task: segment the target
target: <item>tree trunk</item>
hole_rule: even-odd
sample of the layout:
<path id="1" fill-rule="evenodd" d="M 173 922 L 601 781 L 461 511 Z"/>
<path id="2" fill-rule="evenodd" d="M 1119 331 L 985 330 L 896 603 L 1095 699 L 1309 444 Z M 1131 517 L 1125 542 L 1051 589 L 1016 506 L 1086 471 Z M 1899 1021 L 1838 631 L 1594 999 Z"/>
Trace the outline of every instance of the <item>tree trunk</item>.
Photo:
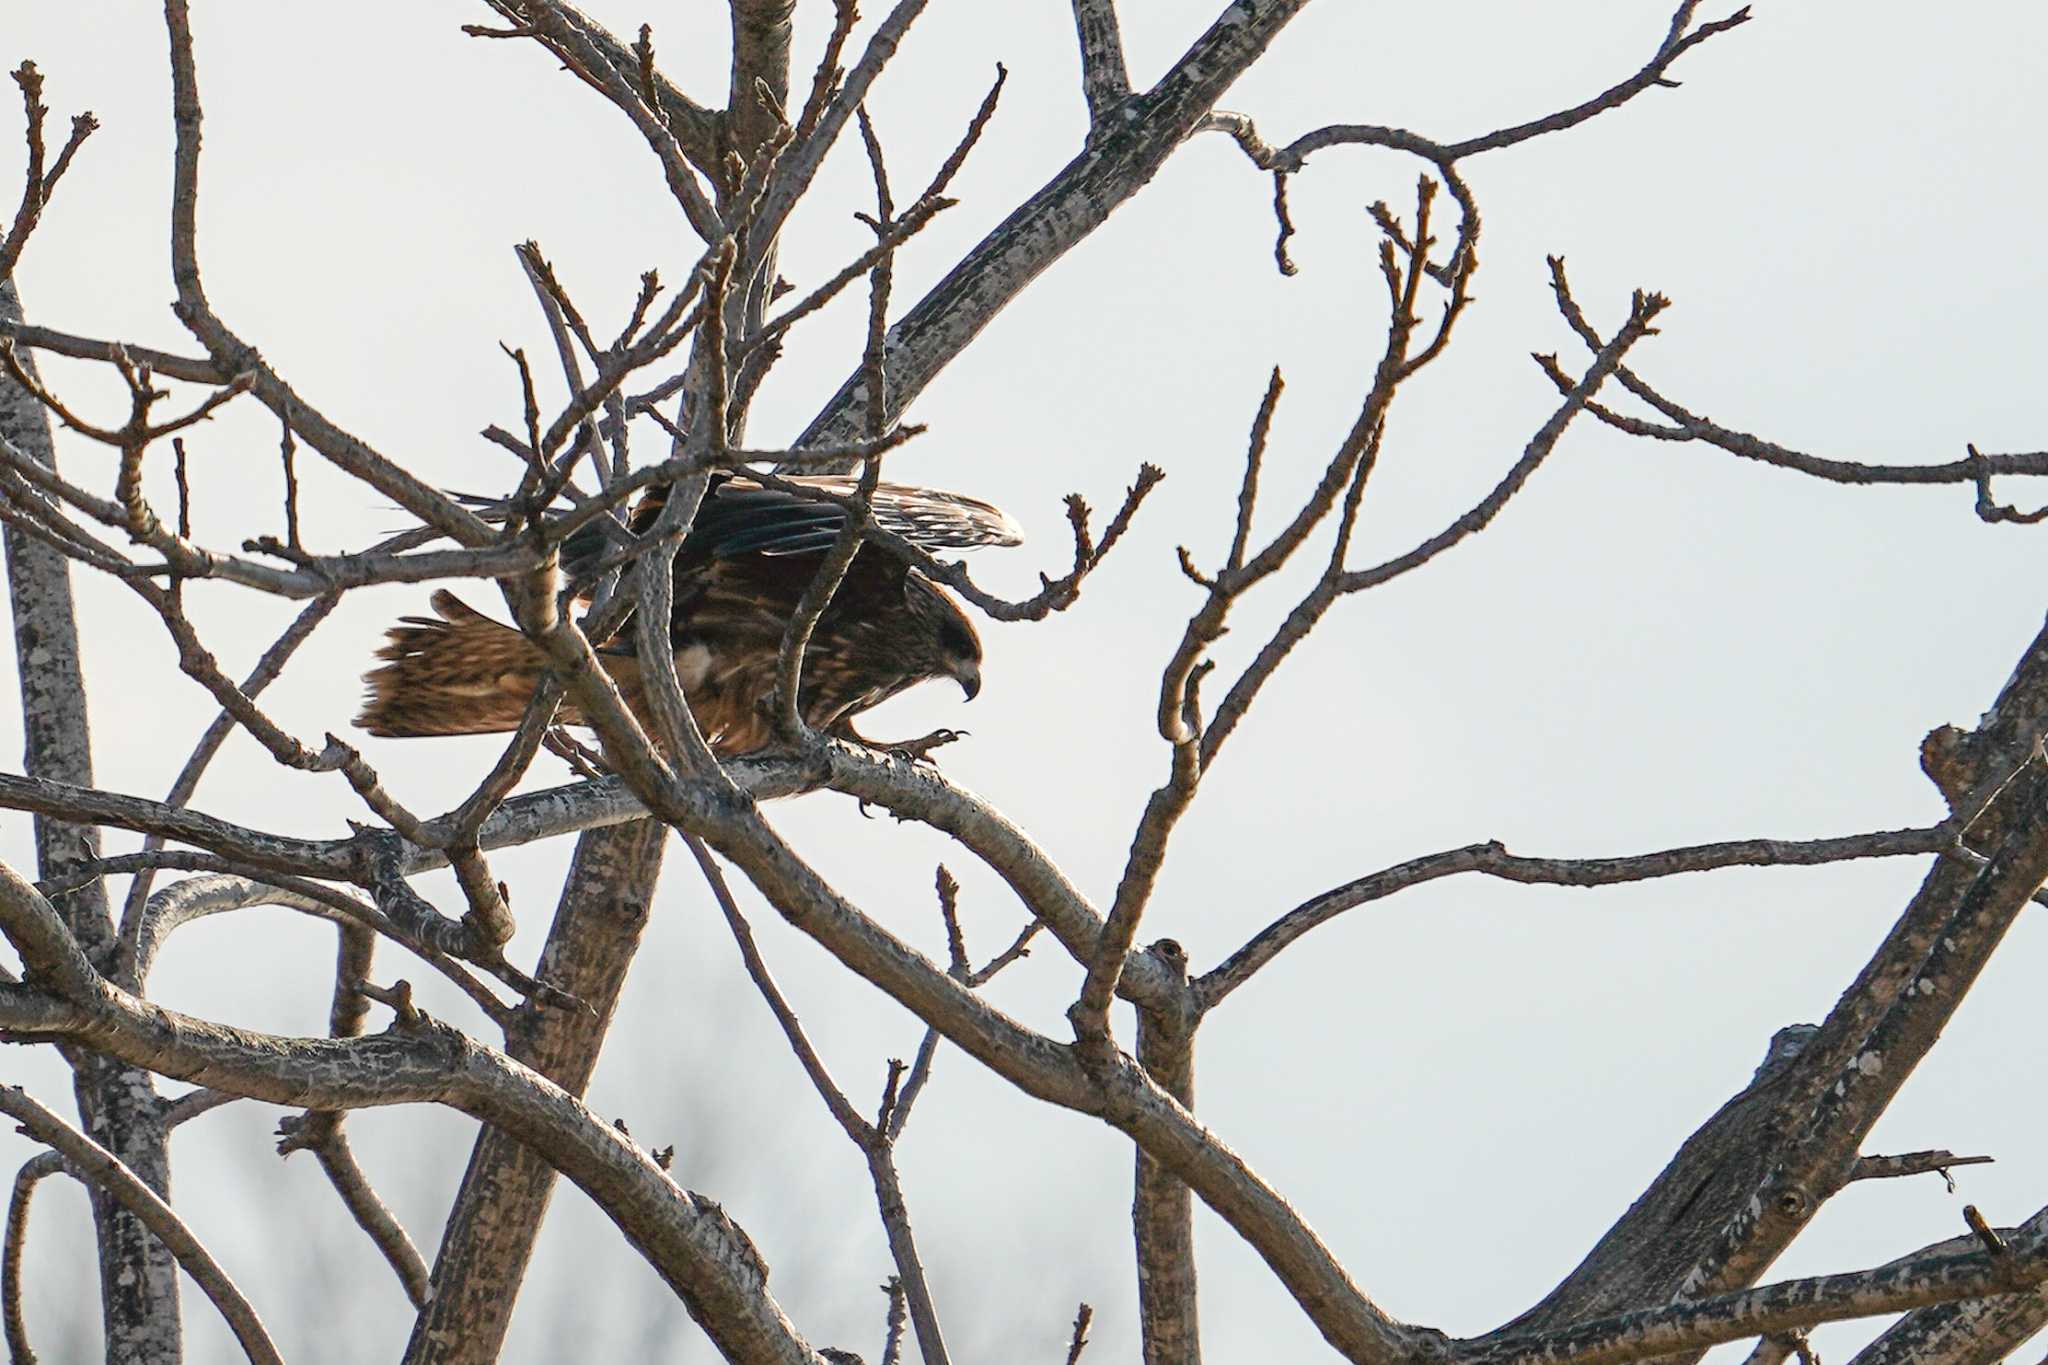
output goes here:
<path id="1" fill-rule="evenodd" d="M 509 1054 L 578 1096 L 584 1094 L 610 1026 L 620 991 L 646 924 L 667 837 L 665 825 L 643 820 L 585 833 L 580 839 L 537 974 L 544 981 L 581 999 L 589 1011 L 528 1006 L 519 1014 L 506 1042 Z M 480 1131 L 435 1263 L 430 1303 L 418 1318 L 405 1358 L 409 1365 L 487 1365 L 498 1357 L 556 1179 L 556 1171 L 523 1145 L 493 1127 Z"/>
<path id="2" fill-rule="evenodd" d="M 86 787 L 93 785 L 89 728 L 68 562 L 61 554 L 7 525 L 4 540 L 23 712 L 25 773 Z M 98 1184 L 88 1184 L 96 1227 L 107 1360 L 113 1365 L 175 1365 L 182 1357 L 177 1271 L 173 1256 L 141 1223 Z M 67 1049 L 81 1119 L 86 1133 L 115 1154 L 162 1197 L 170 1198 L 167 1134 L 152 1074 L 79 1049 Z M 35 397 L 0 372 L 0 438 L 54 469 L 56 461 L 48 416 Z M 109 968 L 116 931 L 103 881 L 95 881 L 55 902 L 73 935 L 102 971 Z M 44 879 L 66 876 L 99 858 L 98 830 L 38 816 L 34 822 L 39 874 Z M 15 284 L 0 280 L 0 318 L 19 323 L 23 316 Z M 33 365 L 25 351 L 20 360 L 33 376 Z"/>

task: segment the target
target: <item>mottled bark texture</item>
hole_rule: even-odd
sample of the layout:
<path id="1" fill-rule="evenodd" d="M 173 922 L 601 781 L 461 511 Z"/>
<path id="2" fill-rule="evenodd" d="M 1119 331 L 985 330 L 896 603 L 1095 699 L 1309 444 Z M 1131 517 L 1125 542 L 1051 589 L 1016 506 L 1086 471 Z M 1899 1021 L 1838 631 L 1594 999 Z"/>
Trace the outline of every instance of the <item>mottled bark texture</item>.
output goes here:
<path id="1" fill-rule="evenodd" d="M 581 837 L 537 973 L 541 980 L 584 1001 L 589 1010 L 525 1006 L 507 1038 L 507 1052 L 578 1097 L 585 1092 L 612 1021 L 617 1000 L 645 926 L 669 830 L 655 821 L 641 820 L 586 833 Z M 537 1153 L 497 1128 L 481 1129 L 446 1228 L 433 1272 L 430 1303 L 417 1319 L 405 1359 L 411 1365 L 483 1365 L 498 1358 L 558 1174 Z"/>
<path id="2" fill-rule="evenodd" d="M 1994 1365 L 2010 1356 L 2048 1324 L 2048 1286 L 2038 1286 L 2025 1292 L 1937 1305 L 1908 1313 L 1854 1358 L 1851 1365 Z M 2038 1237 L 2048 1230 L 2048 1211 L 2027 1220 L 2008 1236 L 2009 1241 L 2022 1236 Z"/>
<path id="3" fill-rule="evenodd" d="M 1136 1152 L 1133 1218 L 1144 1365 L 1198 1365 L 1201 1360 L 1197 1288 L 1192 1226 L 1192 1195 L 1188 1187 L 1142 1148 Z M 1156 1084 L 1184 1108 L 1194 1112 L 1194 1029 L 1198 1017 L 1185 976 L 1186 956 L 1177 943 L 1166 941 L 1153 946 L 1153 955 L 1179 974 L 1184 1009 L 1138 1009 L 1137 1014 L 1137 1060 Z"/>
<path id="4" fill-rule="evenodd" d="M 25 738 L 23 772 L 88 788 L 93 786 L 90 734 L 68 560 L 55 549 L 25 535 L 10 522 L 4 539 Z M 103 1186 L 90 1186 L 98 1245 L 103 1320 L 109 1365 L 173 1365 L 183 1358 L 176 1262 L 168 1249 Z M 67 1050 L 85 1134 L 112 1153 L 161 1197 L 171 1194 L 167 1136 L 152 1074 L 93 1052 Z M 52 469 L 56 465 L 49 416 L 31 394 L 0 372 L 0 439 Z M 34 823 L 39 877 L 46 879 L 69 877 L 99 857 L 98 829 L 38 816 Z M 57 902 L 67 928 L 102 969 L 111 957 L 115 928 L 103 881 L 94 879 Z M 21 303 L 13 280 L 0 280 L 0 320 L 22 322 Z"/>
<path id="5" fill-rule="evenodd" d="M 728 149 L 737 156 L 739 165 L 752 168 L 793 113 L 788 113 L 794 0 L 731 0 L 732 60 L 727 109 L 720 126 Z M 748 278 L 738 282 L 726 330 L 729 335 L 749 335 L 761 325 L 773 287 L 778 253 L 772 239 L 757 254 Z M 719 210 L 726 221 L 734 221 L 744 207 L 738 202 L 739 183 L 720 189 Z M 736 441 L 741 433 L 729 423 L 728 438 Z M 737 423 L 743 430 L 746 409 L 742 404 Z"/>
<path id="6" fill-rule="evenodd" d="M 1669 1166 L 1553 1293 L 1498 1335 L 1549 1330 L 1635 1305 L 1698 1297 L 1753 1284 L 1818 1210 L 1851 1176 L 1859 1144 L 1933 1042 L 2011 923 L 2048 875 L 2048 783 L 2033 756 L 2048 715 L 2048 628 L 2043 628 L 1974 733 L 1951 732 L 1943 770 L 1971 818 L 1965 843 L 1989 860 L 1939 859 L 1898 922 L 1828 1017 L 1793 1055 L 1769 1067 L 1687 1141 Z M 2016 1320 L 2048 1309 L 2011 1300 L 2000 1313 Z"/>

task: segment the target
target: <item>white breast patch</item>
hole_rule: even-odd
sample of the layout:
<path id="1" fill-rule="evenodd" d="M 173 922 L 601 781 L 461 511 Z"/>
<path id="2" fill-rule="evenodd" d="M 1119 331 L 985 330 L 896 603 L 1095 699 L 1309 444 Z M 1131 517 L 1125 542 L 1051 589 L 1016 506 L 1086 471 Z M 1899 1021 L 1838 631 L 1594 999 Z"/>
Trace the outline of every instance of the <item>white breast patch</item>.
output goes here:
<path id="1" fill-rule="evenodd" d="M 681 685 L 687 691 L 700 689 L 706 680 L 711 664 L 711 652 L 707 646 L 701 643 L 693 643 L 675 652 L 675 663 Z"/>

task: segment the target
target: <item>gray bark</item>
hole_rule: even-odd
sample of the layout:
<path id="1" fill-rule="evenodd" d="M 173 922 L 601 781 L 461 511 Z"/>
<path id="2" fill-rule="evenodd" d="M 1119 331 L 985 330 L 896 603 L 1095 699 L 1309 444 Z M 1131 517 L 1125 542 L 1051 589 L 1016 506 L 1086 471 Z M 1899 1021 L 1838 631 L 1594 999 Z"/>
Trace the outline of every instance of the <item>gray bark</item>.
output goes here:
<path id="1" fill-rule="evenodd" d="M 1943 1304 L 1910 1312 L 1854 1358 L 1850 1365 L 1995 1365 L 2009 1357 L 2048 1324 L 2048 1288 L 2038 1286 L 2027 1292 Z M 2048 1220 L 2039 1215 L 2021 1225 L 2021 1231 L 2038 1235 Z"/>
<path id="2" fill-rule="evenodd" d="M 583 1000 L 590 1012 L 526 1006 L 506 1039 L 508 1053 L 579 1097 L 585 1092 L 611 1022 L 617 999 L 646 922 L 667 836 L 666 826 L 643 820 L 585 833 L 579 843 L 538 970 L 540 979 Z M 411 1365 L 483 1365 L 498 1358 L 558 1172 L 531 1149 L 496 1127 L 480 1131 L 436 1260 L 430 1302 L 417 1319 L 405 1359 Z"/>
<path id="3" fill-rule="evenodd" d="M 1857 1146 L 1929 1048 L 2010 925 L 2048 875 L 2048 833 L 2039 806 L 2048 789 L 2029 760 L 2048 713 L 2048 629 L 2042 630 L 1976 731 L 1945 746 L 1940 780 L 1962 809 L 1979 811 L 1968 827 L 1968 845 L 1990 857 L 1980 866 L 1950 857 L 1938 861 L 1873 958 L 1797 1056 L 1765 1071 L 1688 1140 L 1670 1165 L 1552 1295 L 1495 1336 L 1552 1330 L 1641 1304 L 1696 1298 L 1752 1285 L 1853 1172 Z"/>
<path id="4" fill-rule="evenodd" d="M 1141 1147 L 1136 1151 L 1133 1220 L 1137 1265 L 1143 1358 L 1145 1365 L 1198 1365 L 1201 1360 L 1196 1269 L 1193 1246 L 1191 1190 Z M 1177 1011 L 1140 1008 L 1137 1012 L 1136 1049 L 1138 1061 L 1157 1085 L 1188 1111 L 1194 1112 L 1194 1028 L 1198 1017 L 1185 978 L 1185 956 L 1176 945 L 1154 944 L 1152 955 L 1180 972 L 1186 1007 Z"/>
<path id="5" fill-rule="evenodd" d="M 93 785 L 89 728 L 68 562 L 59 552 L 22 534 L 9 524 L 4 539 L 25 733 L 23 772 L 88 788 Z M 174 1365 L 183 1358 L 176 1262 L 167 1248 L 103 1186 L 93 1185 L 90 1192 L 98 1242 L 103 1322 L 109 1365 Z M 170 1193 L 167 1136 L 152 1074 L 85 1049 L 68 1050 L 83 1130 L 166 1200 Z M 33 396 L 0 373 L 0 438 L 54 468 L 55 458 L 49 418 Z M 34 823 L 39 875 L 46 879 L 68 876 L 100 855 L 97 829 L 39 816 Z M 57 907 L 78 942 L 103 969 L 110 958 L 116 932 L 103 882 L 96 880 L 62 898 Z M 23 314 L 15 284 L 0 280 L 0 321 L 19 323 Z"/>

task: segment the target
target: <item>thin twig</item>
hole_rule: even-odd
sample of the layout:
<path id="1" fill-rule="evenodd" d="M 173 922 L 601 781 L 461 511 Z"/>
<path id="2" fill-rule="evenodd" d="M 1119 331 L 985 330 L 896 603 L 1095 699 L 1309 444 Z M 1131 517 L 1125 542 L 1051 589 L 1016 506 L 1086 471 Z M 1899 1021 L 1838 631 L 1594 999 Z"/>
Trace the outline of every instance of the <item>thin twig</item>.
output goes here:
<path id="1" fill-rule="evenodd" d="M 1949 1171 L 1952 1167 L 1992 1163 L 1995 1159 L 1987 1155 L 1960 1156 L 1946 1150 L 1929 1150 L 1892 1155 L 1868 1155 L 1860 1157 L 1848 1176 L 1849 1181 L 1902 1177 L 1926 1173 L 1939 1173 L 1943 1178 L 1951 1194 L 1956 1191 L 1956 1181 Z"/>
<path id="2" fill-rule="evenodd" d="M 14 221 L 4 238 L 0 238 L 0 281 L 10 277 L 55 188 L 81 145 L 100 125 L 90 111 L 73 117 L 71 133 L 52 167 L 44 171 L 46 151 L 42 126 L 49 110 L 42 103 L 43 78 L 32 61 L 24 61 L 11 75 L 23 92 L 27 154 L 22 197 Z"/>
<path id="3" fill-rule="evenodd" d="M 239 686 L 239 693 L 253 702 L 281 673 L 294 654 L 341 602 L 337 592 L 317 599 L 303 610 L 263 654 L 252 671 Z M 193 795 L 204 772 L 238 723 L 233 711 L 223 708 L 204 732 L 172 784 L 164 800 L 173 807 L 185 804 Z M 153 884 L 153 869 L 144 868 L 132 879 L 123 910 L 123 941 L 129 938 L 127 927 L 141 914 Z M 162 847 L 163 839 L 154 833 L 145 837 L 141 851 L 148 854 Z M 181 494 L 181 506 L 187 501 Z"/>
<path id="4" fill-rule="evenodd" d="M 1566 859 L 1512 855 L 1499 841 L 1470 845 L 1414 859 L 1365 876 L 1310 899 L 1282 916 L 1195 984 L 1204 1009 L 1213 1007 L 1295 940 L 1340 913 L 1430 881 L 1470 872 L 1522 883 L 1586 887 L 1612 885 L 1738 866 L 1815 866 L 1850 860 L 1945 852 L 1955 839 L 1951 824 L 1806 840 L 1747 839 L 1678 847 L 1650 853 L 1606 858 Z"/>
<path id="5" fill-rule="evenodd" d="M 948 1358 L 932 1296 L 915 1244 L 894 1163 L 890 1126 L 894 1104 L 885 1100 L 879 1123 L 871 1124 L 859 1114 L 833 1080 L 805 1034 L 793 1010 L 782 995 L 759 952 L 751 930 L 713 856 L 695 835 L 682 835 L 724 915 L 739 948 L 747 973 L 773 1014 L 804 1071 L 835 1120 L 866 1158 L 883 1222 L 923 1358 L 930 1365 L 946 1365 Z M 894 1096 L 900 1063 L 892 1065 L 890 1091 Z"/>
<path id="6" fill-rule="evenodd" d="M 1093 1308 L 1084 1302 L 1079 1305 L 1071 1333 L 1069 1348 L 1066 1357 L 1066 1365 L 1077 1365 L 1081 1355 L 1088 1342 L 1087 1334 L 1093 1317 Z"/>

